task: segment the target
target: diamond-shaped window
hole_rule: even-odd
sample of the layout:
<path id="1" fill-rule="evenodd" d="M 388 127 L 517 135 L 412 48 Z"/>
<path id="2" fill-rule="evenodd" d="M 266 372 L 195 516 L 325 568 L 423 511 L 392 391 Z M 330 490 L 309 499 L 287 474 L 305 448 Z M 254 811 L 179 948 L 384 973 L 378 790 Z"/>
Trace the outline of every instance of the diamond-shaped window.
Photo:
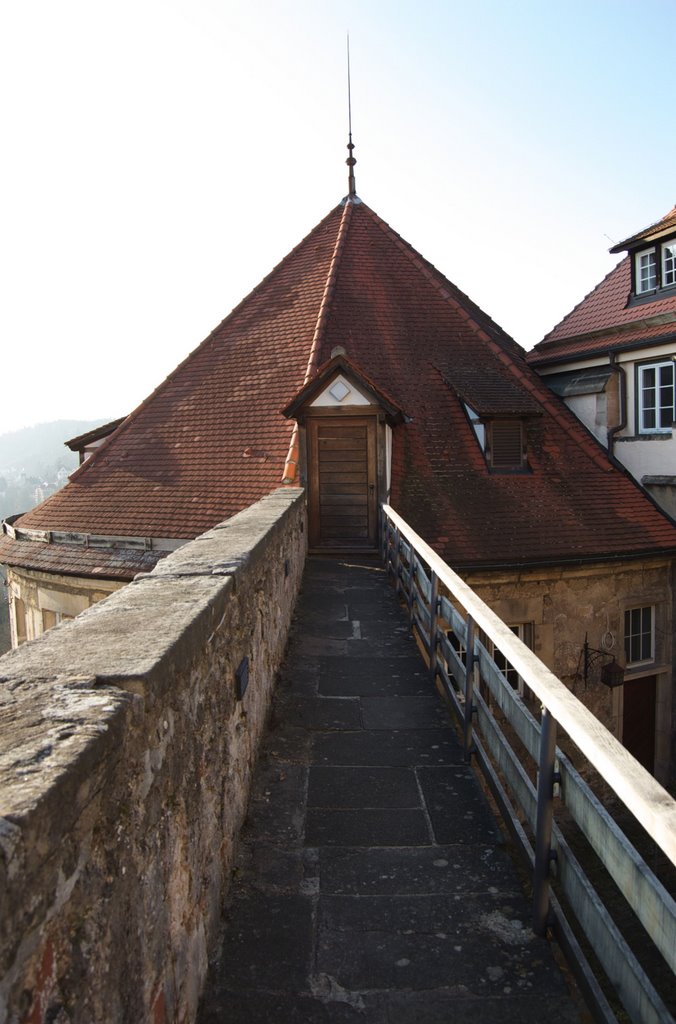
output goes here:
<path id="1" fill-rule="evenodd" d="M 351 389 L 341 380 L 337 380 L 329 389 L 329 392 L 337 402 L 341 402 L 351 393 Z"/>

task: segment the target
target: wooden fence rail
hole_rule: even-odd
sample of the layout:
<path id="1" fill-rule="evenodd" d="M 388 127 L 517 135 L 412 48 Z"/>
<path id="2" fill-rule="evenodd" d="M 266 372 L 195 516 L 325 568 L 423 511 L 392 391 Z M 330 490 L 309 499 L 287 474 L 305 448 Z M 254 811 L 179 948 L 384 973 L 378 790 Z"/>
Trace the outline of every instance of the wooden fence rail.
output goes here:
<path id="1" fill-rule="evenodd" d="M 607 1022 L 617 1020 L 558 900 L 559 893 L 580 926 L 630 1019 L 638 1024 L 663 1024 L 674 1020 L 569 845 L 557 820 L 557 811 L 564 807 L 604 866 L 672 971 L 676 973 L 676 903 L 563 752 L 556 745 L 557 728 L 563 730 L 670 860 L 676 865 L 676 802 L 591 713 L 512 631 L 389 505 L 382 506 L 381 539 L 382 557 L 408 610 L 410 625 L 428 660 L 433 681 L 443 689 L 462 726 L 466 758 L 473 757 L 486 778 L 533 878 L 533 929 L 540 935 L 552 930 L 566 954 L 597 1020 Z M 484 638 L 513 666 L 542 709 L 539 721 L 500 671 Z M 510 733 L 522 743 L 522 754 L 516 753 Z M 550 882 L 556 877 L 556 894 Z"/>

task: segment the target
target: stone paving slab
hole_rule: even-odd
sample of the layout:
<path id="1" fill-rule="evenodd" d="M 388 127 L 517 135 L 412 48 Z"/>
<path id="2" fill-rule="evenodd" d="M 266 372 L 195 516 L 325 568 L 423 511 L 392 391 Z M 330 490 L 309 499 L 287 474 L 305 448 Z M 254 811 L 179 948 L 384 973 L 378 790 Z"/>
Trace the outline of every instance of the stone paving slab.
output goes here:
<path id="1" fill-rule="evenodd" d="M 370 656 L 355 657 L 336 666 L 336 657 L 319 656 L 319 693 L 325 696 L 427 696 L 430 692 L 430 682 L 428 672 L 418 653 L 407 646 L 405 655 L 397 657 L 387 656 L 381 658 Z"/>
<path id="2" fill-rule="evenodd" d="M 485 890 L 507 894 L 521 891 L 513 863 L 506 850 L 493 846 L 449 846 L 431 845 L 408 849 L 377 848 L 356 850 L 351 848 L 327 849 L 319 851 L 319 868 L 322 893 L 345 895 L 452 894 Z"/>
<path id="3" fill-rule="evenodd" d="M 390 809 L 375 808 L 363 809 L 340 809 L 313 808 L 307 810 L 306 825 L 306 842 L 314 846 L 374 846 L 400 847 L 425 845 L 432 840 L 428 819 L 423 810 L 404 808 L 394 812 Z"/>
<path id="4" fill-rule="evenodd" d="M 408 632 L 406 618 L 376 561 L 310 559 L 255 779 L 227 905 L 223 945 L 213 960 L 197 1024 L 460 1024 L 574 1024 L 581 1019 L 550 945 L 529 930 L 530 909 L 506 842 L 496 822 Z"/>
<path id="5" fill-rule="evenodd" d="M 310 696 L 287 699 L 279 705 L 279 710 L 283 712 L 286 720 L 290 725 L 299 726 L 314 731 L 348 730 L 355 731 L 361 729 L 361 703 L 356 699 L 343 697 L 323 698 Z"/>
<path id="6" fill-rule="evenodd" d="M 421 806 L 420 792 L 415 772 L 410 769 L 387 767 L 364 767 L 310 766 L 307 804 L 309 808 L 385 808 L 404 807 L 409 808 Z"/>
<path id="7" fill-rule="evenodd" d="M 405 729 L 446 728 L 448 720 L 448 710 L 440 703 L 438 696 L 436 694 L 425 696 L 415 696 L 401 695 L 394 697 L 364 697 L 361 701 L 363 725 L 365 730 L 385 730 L 389 732 Z"/>
<path id="8" fill-rule="evenodd" d="M 336 734 L 317 734 L 313 739 L 314 761 L 319 764 L 352 765 L 430 766 L 434 765 L 445 766 L 451 763 L 463 764 L 463 752 L 457 737 L 449 728 L 397 730 L 388 731 L 378 730 Z"/>

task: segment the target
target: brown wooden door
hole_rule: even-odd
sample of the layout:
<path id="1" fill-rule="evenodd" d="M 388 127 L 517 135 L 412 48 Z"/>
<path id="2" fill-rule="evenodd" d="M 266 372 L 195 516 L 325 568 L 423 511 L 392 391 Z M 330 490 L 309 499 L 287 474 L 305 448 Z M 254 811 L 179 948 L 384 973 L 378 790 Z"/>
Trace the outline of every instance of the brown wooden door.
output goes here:
<path id="1" fill-rule="evenodd" d="M 654 769 L 655 745 L 656 683 L 656 676 L 650 676 L 624 683 L 623 708 L 623 744 L 634 756 L 638 761 L 652 773 Z"/>
<path id="2" fill-rule="evenodd" d="M 336 549 L 374 548 L 377 544 L 376 418 L 346 416 L 342 417 L 315 417 L 307 419 L 309 506 L 309 539 L 311 548 Z"/>

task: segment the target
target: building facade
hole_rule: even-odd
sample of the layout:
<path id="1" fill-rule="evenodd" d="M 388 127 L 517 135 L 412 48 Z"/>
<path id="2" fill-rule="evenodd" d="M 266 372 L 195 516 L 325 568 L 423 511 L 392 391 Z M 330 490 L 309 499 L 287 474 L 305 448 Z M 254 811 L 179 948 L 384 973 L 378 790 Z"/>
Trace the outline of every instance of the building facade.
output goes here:
<path id="1" fill-rule="evenodd" d="M 661 220 L 613 247 L 611 253 L 627 253 L 613 271 L 531 351 L 527 358 L 555 393 L 559 394 L 579 419 L 672 518 L 676 518 L 676 366 L 676 207 Z"/>
<path id="2" fill-rule="evenodd" d="M 160 557 L 286 483 L 307 488 L 310 550 L 337 553 L 376 551 L 378 505 L 387 500 L 573 688 L 586 687 L 580 694 L 627 742 L 629 689 L 619 694 L 579 665 L 585 642 L 605 664 L 619 664 L 627 678 L 654 678 L 654 715 L 635 751 L 662 780 L 669 778 L 672 711 L 671 579 L 676 547 L 676 528 L 528 364 L 523 350 L 466 295 L 430 264 L 352 192 L 273 270 L 143 404 L 103 438 L 61 491 L 30 512 L 4 524 L 0 558 L 10 570 L 14 637 L 18 642 L 152 567 Z"/>

